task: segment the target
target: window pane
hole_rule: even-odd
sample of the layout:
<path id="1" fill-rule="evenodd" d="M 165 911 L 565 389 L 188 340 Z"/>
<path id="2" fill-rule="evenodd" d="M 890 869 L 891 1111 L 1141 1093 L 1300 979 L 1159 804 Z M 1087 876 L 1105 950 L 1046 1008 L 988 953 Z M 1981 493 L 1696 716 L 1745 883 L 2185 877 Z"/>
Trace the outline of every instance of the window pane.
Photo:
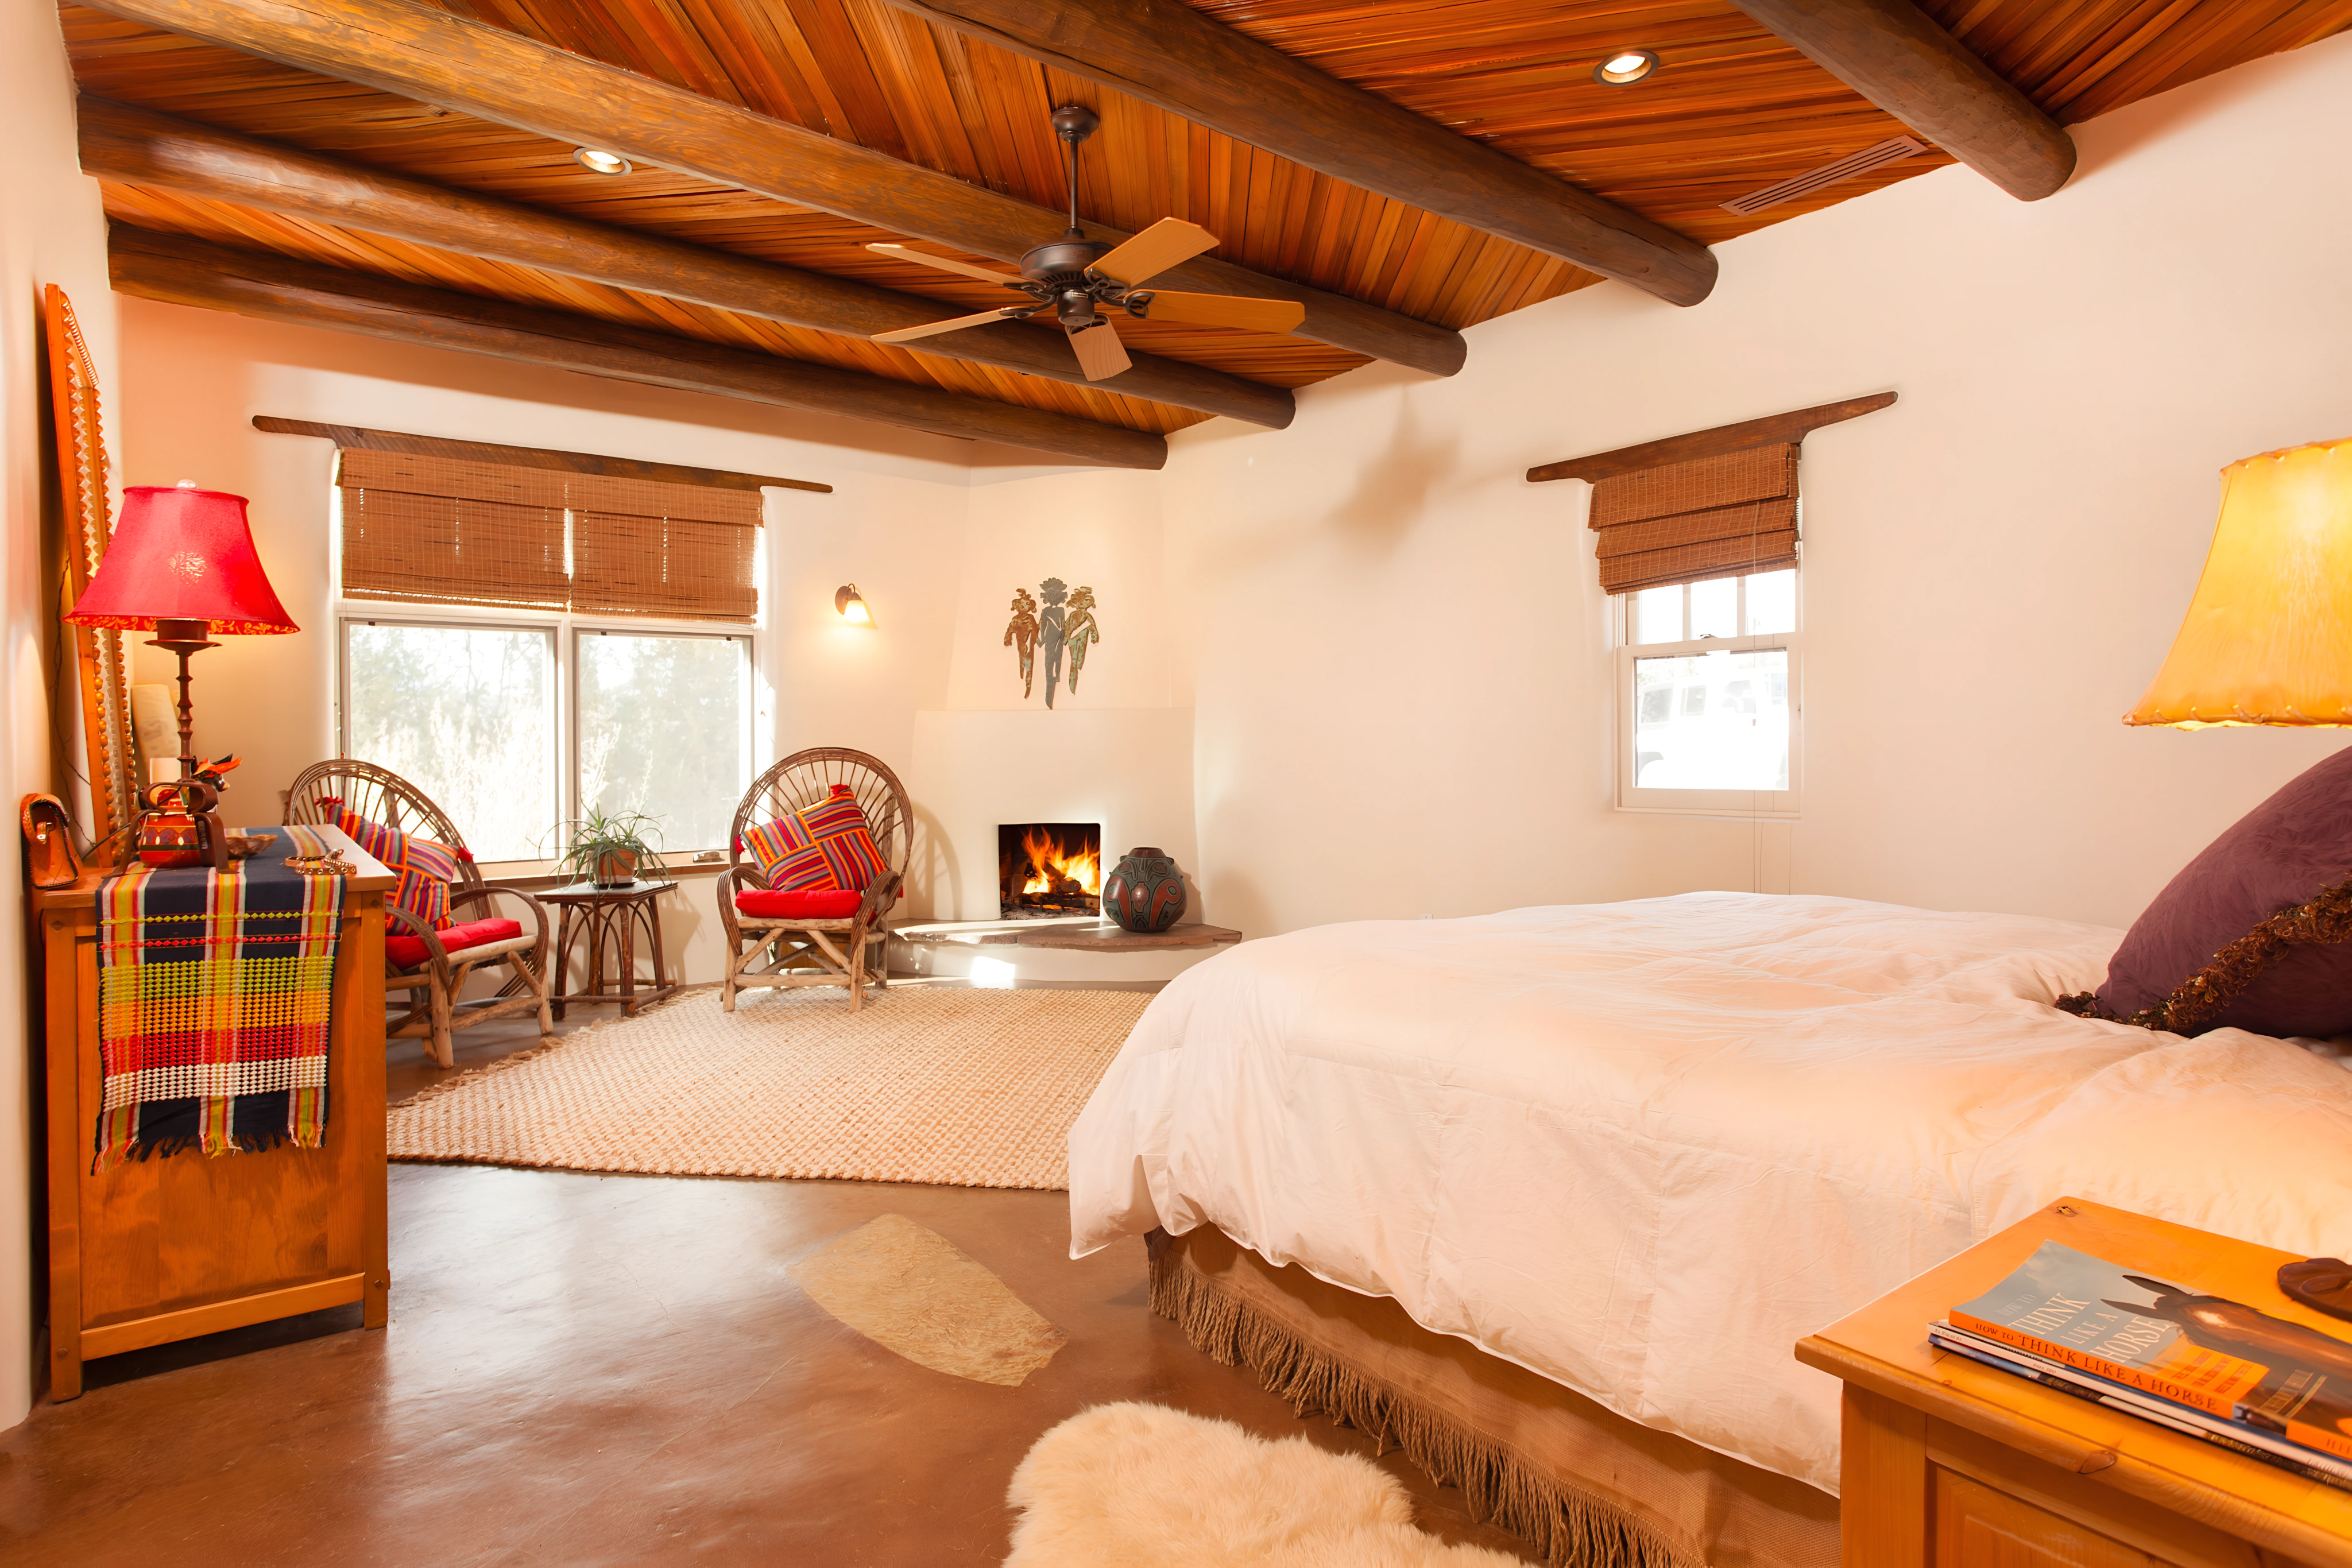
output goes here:
<path id="1" fill-rule="evenodd" d="M 1737 612 L 1738 579 L 1725 578 L 1690 584 L 1691 629 L 1688 635 L 1693 639 L 1707 636 L 1727 638 L 1738 635 Z"/>
<path id="2" fill-rule="evenodd" d="M 1724 790 L 1786 790 L 1790 734 L 1786 650 L 1775 650 L 1634 660 L 1636 695 L 1643 719 L 1636 735 L 1635 782 L 1638 787 Z M 1662 704 L 1662 716 L 1654 722 L 1650 718 L 1654 695 Z M 1670 699 L 1677 687 L 1682 695 L 1678 704 Z"/>
<path id="3" fill-rule="evenodd" d="M 1641 590 L 1633 598 L 1633 642 L 1638 644 L 1683 641 L 1683 589 L 1678 585 Z"/>
<path id="4" fill-rule="evenodd" d="M 645 837 L 665 852 L 688 853 L 723 847 L 732 814 L 747 785 L 746 660 L 741 643 L 730 639 L 590 632 L 579 636 L 579 796 L 583 807 L 611 812 L 641 811 L 657 820 Z"/>
<path id="5" fill-rule="evenodd" d="M 350 708 L 345 723 L 350 756 L 383 766 L 416 785 L 451 818 L 478 860 L 488 862 L 535 858 L 554 818 L 551 644 L 544 632 L 506 629 L 442 628 L 354 623 L 350 628 Z"/>
<path id="6" fill-rule="evenodd" d="M 1747 577 L 1747 632 L 1751 635 L 1788 633 L 1795 632 L 1795 571 L 1794 568 Z"/>

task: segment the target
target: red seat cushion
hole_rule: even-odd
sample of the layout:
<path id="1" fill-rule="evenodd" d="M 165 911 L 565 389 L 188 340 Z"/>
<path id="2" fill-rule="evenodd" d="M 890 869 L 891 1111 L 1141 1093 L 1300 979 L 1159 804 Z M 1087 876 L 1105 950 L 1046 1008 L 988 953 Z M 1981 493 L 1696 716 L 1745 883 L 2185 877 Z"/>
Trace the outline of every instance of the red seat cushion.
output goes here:
<path id="1" fill-rule="evenodd" d="M 448 925 L 435 933 L 444 948 L 453 954 L 464 949 L 522 936 L 522 929 L 518 920 L 494 918 Z M 424 939 L 415 935 L 387 935 L 385 945 L 386 958 L 395 967 L 405 970 L 425 963 L 428 954 Z"/>
<path id="2" fill-rule="evenodd" d="M 856 914 L 865 895 L 856 890 L 819 889 L 815 890 L 751 890 L 737 894 L 735 902 L 740 913 L 769 918 L 846 918 Z"/>

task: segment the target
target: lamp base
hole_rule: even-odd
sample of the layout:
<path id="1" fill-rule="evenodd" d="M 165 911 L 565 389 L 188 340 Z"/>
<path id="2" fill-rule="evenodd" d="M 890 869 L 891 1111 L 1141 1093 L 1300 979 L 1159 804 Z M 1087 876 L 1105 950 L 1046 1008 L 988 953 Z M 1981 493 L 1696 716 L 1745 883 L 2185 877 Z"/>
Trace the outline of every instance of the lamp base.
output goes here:
<path id="1" fill-rule="evenodd" d="M 158 635 L 148 643 L 177 654 L 179 664 L 177 715 L 182 779 L 193 779 L 199 769 L 193 745 L 193 713 L 188 661 L 194 653 L 219 645 L 207 639 L 208 622 L 203 619 L 158 618 L 153 624 Z"/>

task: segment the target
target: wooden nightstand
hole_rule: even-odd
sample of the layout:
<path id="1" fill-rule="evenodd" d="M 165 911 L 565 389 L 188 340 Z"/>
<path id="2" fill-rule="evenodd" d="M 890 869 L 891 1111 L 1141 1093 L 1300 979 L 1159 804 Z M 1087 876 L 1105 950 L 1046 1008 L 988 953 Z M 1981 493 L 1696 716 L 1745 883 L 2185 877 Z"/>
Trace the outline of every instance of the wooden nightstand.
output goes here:
<path id="1" fill-rule="evenodd" d="M 2275 1287 L 2275 1270 L 2290 1254 L 2079 1200 L 2065 1199 L 1943 1264 L 1796 1346 L 1799 1360 L 1843 1379 L 1842 1494 L 1843 1568 L 2280 1568 L 2307 1564 L 2352 1568 L 2352 1495 L 1928 1346 L 1927 1325 L 2000 1282 L 2046 1239 L 2314 1325 L 2343 1326 L 2288 1301 Z"/>

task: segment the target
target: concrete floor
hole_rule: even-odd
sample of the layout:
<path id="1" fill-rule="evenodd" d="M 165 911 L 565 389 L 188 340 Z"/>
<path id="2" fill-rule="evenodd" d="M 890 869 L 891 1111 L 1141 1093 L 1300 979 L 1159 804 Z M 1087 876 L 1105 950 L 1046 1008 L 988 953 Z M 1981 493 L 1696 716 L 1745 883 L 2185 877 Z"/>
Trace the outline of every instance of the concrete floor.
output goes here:
<path id="1" fill-rule="evenodd" d="M 359 1330 L 355 1306 L 90 1363 L 88 1393 L 0 1436 L 0 1559 L 14 1565 L 216 1564 L 625 1564 L 696 1562 L 896 1568 L 1000 1562 L 1008 1545 L 1010 1472 L 1037 1436 L 1069 1415 L 1108 1399 L 1149 1399 L 1340 1451 L 1370 1452 L 1369 1440 L 1318 1417 L 1298 1420 L 1244 1371 L 1216 1366 L 1149 1309 L 1139 1240 L 1070 1262 L 1063 1194 L 855 1183 L 658 1178 L 397 1165 L 391 1169 L 392 1324 L 381 1333 Z M 794 1259 L 877 1215 L 896 1212 L 930 1228 L 992 1270 L 1072 1342 L 1019 1389 L 969 1383 L 901 1360 L 824 1314 L 785 1275 Z M 1466 1520 L 1460 1500 L 1392 1454 L 1382 1463 L 1414 1492 L 1423 1526 L 1445 1537 L 1525 1552 L 1517 1541 Z M 461 1067 L 537 1044 L 532 1030 L 499 1022 L 461 1036 Z M 395 1042 L 391 1061 L 396 1097 L 441 1077 L 412 1042 Z"/>

